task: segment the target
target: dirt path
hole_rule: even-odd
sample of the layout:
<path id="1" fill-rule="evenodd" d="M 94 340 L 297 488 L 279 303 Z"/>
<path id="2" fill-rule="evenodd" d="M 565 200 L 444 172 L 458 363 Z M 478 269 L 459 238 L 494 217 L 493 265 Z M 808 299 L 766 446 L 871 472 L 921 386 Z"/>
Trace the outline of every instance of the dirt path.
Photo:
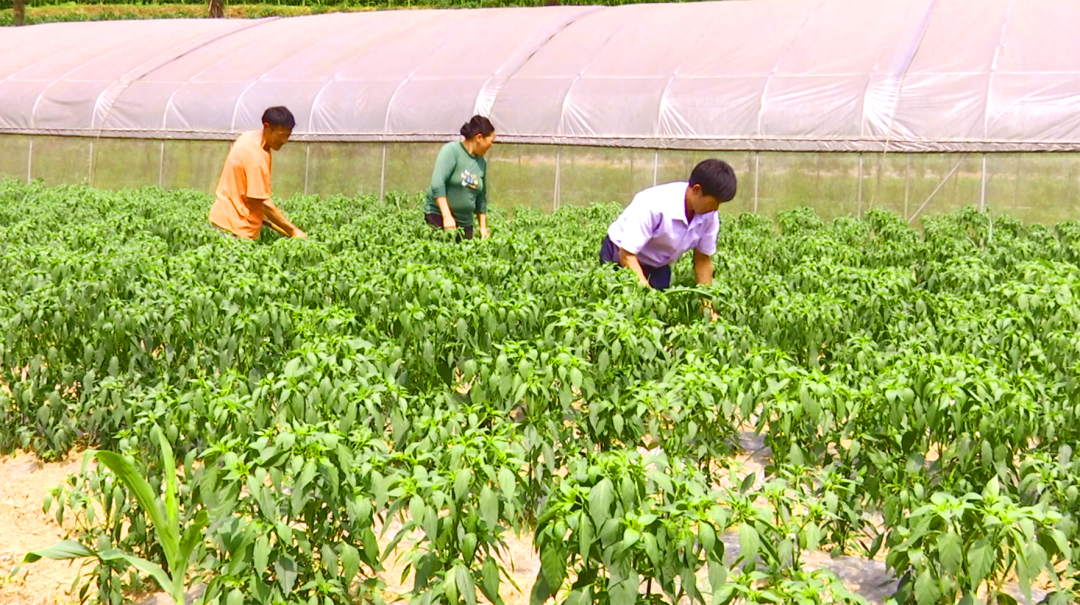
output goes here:
<path id="1" fill-rule="evenodd" d="M 77 453 L 57 463 L 44 463 L 32 454 L 21 453 L 16 456 L 0 459 L 0 605 L 72 605 L 79 600 L 68 591 L 79 572 L 79 563 L 45 561 L 23 566 L 13 577 L 9 575 L 27 551 L 50 545 L 63 538 L 63 529 L 52 516 L 42 513 L 42 503 L 50 488 L 60 485 L 69 474 L 78 472 L 81 461 Z M 836 573 L 849 589 L 861 595 L 874 605 L 883 604 L 896 588 L 896 579 L 888 572 L 883 561 L 847 556 L 833 558 L 823 551 L 805 555 L 804 562 L 810 569 L 827 568 Z M 503 581 L 501 593 L 506 605 L 526 605 L 541 562 L 532 547 L 532 535 L 527 533 L 520 536 L 508 536 L 505 562 L 521 592 Z M 762 476 L 770 454 L 760 438 L 748 432 L 741 432 L 740 440 L 745 452 L 735 460 L 739 474 L 753 472 Z M 381 576 L 387 585 L 385 597 L 390 602 L 407 592 L 412 583 L 411 575 L 401 578 L 406 561 L 397 557 L 406 552 L 404 543 L 390 558 Z M 737 534 L 732 532 L 722 536 L 729 558 L 738 557 L 739 546 Z M 144 596 L 136 601 L 164 605 L 172 602 L 161 594 Z M 1021 603 L 1025 602 L 1014 585 L 1010 591 Z M 387 539 L 380 541 L 384 547 L 397 528 L 391 526 Z M 1036 590 L 1034 603 L 1046 593 Z"/>
<path id="2" fill-rule="evenodd" d="M 67 593 L 79 570 L 79 564 L 46 560 L 23 566 L 14 577 L 10 576 L 12 569 L 18 566 L 26 552 L 51 545 L 63 538 L 63 529 L 52 516 L 45 515 L 42 511 L 43 500 L 49 489 L 60 485 L 68 474 L 78 472 L 80 464 L 79 454 L 74 454 L 64 461 L 45 464 L 32 454 L 21 453 L 17 456 L 0 458 L 0 605 L 50 605 L 76 603 L 77 597 Z"/>

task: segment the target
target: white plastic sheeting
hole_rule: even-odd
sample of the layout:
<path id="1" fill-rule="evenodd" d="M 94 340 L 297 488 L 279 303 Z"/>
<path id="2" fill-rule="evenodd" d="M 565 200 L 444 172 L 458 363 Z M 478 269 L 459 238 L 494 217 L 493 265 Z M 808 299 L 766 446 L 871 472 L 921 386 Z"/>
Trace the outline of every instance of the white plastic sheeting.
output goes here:
<path id="1" fill-rule="evenodd" d="M 787 151 L 898 151 L 919 152 L 1060 151 L 1080 149 L 1080 3 L 1064 0 L 758 0 L 677 4 L 371 12 L 250 21 L 193 20 L 69 23 L 0 29 L 0 133 L 156 138 L 223 139 L 257 125 L 266 106 L 287 105 L 298 118 L 294 139 L 313 141 L 435 141 L 454 136 L 460 124 L 474 113 L 489 114 L 505 142 L 687 149 L 725 149 Z"/>

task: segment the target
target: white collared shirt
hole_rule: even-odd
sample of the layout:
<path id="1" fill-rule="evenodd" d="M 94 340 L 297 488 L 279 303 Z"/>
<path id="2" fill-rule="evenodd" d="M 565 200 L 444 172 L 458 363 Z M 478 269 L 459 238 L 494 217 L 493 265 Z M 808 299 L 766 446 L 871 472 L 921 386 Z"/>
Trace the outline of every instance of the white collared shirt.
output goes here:
<path id="1" fill-rule="evenodd" d="M 692 221 L 687 224 L 685 206 L 685 195 L 689 183 L 683 181 L 654 186 L 638 193 L 630 204 L 609 228 L 608 235 L 612 242 L 627 252 L 636 255 L 641 263 L 653 267 L 659 267 L 672 264 L 691 248 L 710 256 L 716 253 L 720 221 L 717 211 L 695 215 Z"/>

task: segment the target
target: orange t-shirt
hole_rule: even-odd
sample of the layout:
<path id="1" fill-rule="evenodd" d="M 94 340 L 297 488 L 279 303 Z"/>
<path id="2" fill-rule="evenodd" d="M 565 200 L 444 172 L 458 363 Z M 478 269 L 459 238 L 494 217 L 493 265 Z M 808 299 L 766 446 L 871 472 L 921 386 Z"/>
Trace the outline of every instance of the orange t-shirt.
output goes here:
<path id="1" fill-rule="evenodd" d="M 263 203 L 271 198 L 271 153 L 262 147 L 262 131 L 250 131 L 242 134 L 233 144 L 227 157 L 216 191 L 216 198 L 208 217 L 211 223 L 238 236 L 257 240 L 265 217 Z"/>

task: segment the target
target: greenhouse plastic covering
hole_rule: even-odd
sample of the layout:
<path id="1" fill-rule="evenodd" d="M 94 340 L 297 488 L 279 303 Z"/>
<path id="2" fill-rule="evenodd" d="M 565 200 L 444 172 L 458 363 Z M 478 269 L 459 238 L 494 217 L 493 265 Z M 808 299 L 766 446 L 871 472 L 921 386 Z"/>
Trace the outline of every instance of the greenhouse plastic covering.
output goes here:
<path id="1" fill-rule="evenodd" d="M 0 29 L 0 133 L 179 139 L 227 139 L 256 126 L 265 107 L 285 104 L 298 118 L 294 139 L 312 141 L 412 142 L 446 140 L 472 113 L 489 114 L 504 142 L 681 149 L 730 149 L 772 151 L 896 151 L 919 152 L 1059 151 L 1080 149 L 1080 2 L 1059 0 L 759 0 L 671 4 L 368 12 L 254 20 L 188 20 L 63 23 Z"/>

